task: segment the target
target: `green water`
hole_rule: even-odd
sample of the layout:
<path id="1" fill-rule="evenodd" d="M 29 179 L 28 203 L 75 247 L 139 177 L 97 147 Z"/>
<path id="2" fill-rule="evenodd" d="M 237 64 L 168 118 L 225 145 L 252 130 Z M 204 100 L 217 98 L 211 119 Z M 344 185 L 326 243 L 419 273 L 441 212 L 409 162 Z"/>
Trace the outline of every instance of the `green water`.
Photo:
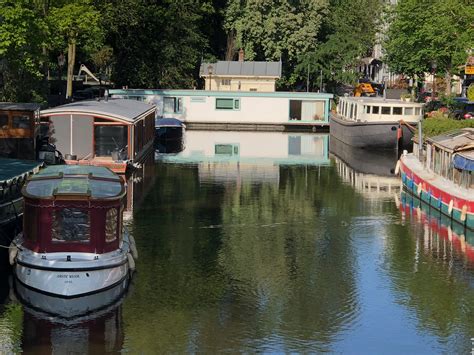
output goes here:
<path id="1" fill-rule="evenodd" d="M 358 173 L 351 164 L 329 154 L 327 149 L 317 150 L 317 164 L 308 164 L 309 152 L 301 164 L 273 164 L 257 151 L 252 158 L 245 159 L 241 141 L 241 158 L 209 160 L 205 153 L 198 159 L 183 159 L 187 151 L 171 156 L 158 156 L 158 162 L 147 167 L 148 187 L 136 188 L 141 194 L 128 227 L 138 243 L 139 261 L 128 292 L 108 308 L 77 320 L 62 320 L 33 309 L 15 300 L 13 289 L 0 300 L 0 350 L 37 353 L 41 351 L 89 353 L 124 352 L 145 354 L 198 352 L 203 353 L 230 352 L 326 352 L 371 354 L 392 353 L 470 353 L 474 334 L 474 252 L 472 234 L 452 227 L 448 236 L 447 222 L 416 206 L 410 198 L 401 194 L 395 177 Z M 210 140 L 222 142 L 218 133 L 209 133 Z M 0 284 L 5 289 L 9 287 L 6 279 Z M 255 134 L 252 138 L 258 143 L 262 140 Z"/>

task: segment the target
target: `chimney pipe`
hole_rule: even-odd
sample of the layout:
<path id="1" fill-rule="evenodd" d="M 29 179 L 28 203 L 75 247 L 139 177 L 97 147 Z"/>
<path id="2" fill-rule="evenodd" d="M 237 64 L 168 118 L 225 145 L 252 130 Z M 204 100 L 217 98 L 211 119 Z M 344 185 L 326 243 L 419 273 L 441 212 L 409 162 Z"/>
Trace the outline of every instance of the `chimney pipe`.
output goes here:
<path id="1" fill-rule="evenodd" d="M 241 48 L 239 51 L 239 56 L 238 61 L 240 62 L 244 62 L 244 50 Z"/>

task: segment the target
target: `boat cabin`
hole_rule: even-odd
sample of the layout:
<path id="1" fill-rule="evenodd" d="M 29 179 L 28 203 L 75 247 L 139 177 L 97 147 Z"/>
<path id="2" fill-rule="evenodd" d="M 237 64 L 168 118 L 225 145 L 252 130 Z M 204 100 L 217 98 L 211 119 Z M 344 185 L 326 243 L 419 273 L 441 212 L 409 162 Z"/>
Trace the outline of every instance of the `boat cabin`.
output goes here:
<path id="1" fill-rule="evenodd" d="M 62 166 L 51 166 L 30 177 L 22 190 L 24 201 L 23 233 L 25 247 L 37 253 L 64 252 L 81 252 L 101 254 L 118 249 L 122 241 L 122 220 L 125 191 L 124 182 L 120 177 L 105 167 L 83 166 Z"/>
<path id="2" fill-rule="evenodd" d="M 134 100 L 120 99 L 104 99 L 102 100 L 80 101 L 41 111 L 41 120 L 49 126 L 50 142 L 55 144 L 58 150 L 62 152 L 67 164 L 105 166 L 119 173 L 124 173 L 129 165 L 143 161 L 153 145 L 155 130 L 155 106 Z"/>
<path id="3" fill-rule="evenodd" d="M 33 103 L 3 103 L 0 103 L 0 157 L 7 158 L 25 159 L 34 160 L 37 158 L 37 147 L 40 136 L 40 105 Z"/>
<path id="4" fill-rule="evenodd" d="M 425 139 L 425 144 L 423 156 L 419 158 L 419 141 L 414 141 L 414 152 L 423 163 L 426 168 L 443 177 L 454 182 L 458 186 L 468 189 L 474 189 L 474 128 L 464 128 L 464 129 L 452 131 L 441 135 Z"/>
<path id="5" fill-rule="evenodd" d="M 337 106 L 337 113 L 345 119 L 350 121 L 359 122 L 371 122 L 375 121 L 379 122 L 390 121 L 402 121 L 413 123 L 418 122 L 423 116 L 423 104 L 392 99 L 364 97 L 341 97 Z"/>

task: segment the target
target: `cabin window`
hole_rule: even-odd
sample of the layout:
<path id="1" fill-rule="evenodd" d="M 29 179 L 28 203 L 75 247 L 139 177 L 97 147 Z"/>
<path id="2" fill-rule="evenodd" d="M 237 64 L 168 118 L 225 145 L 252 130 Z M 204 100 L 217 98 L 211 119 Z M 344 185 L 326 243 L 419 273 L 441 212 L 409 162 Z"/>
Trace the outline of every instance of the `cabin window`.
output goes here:
<path id="1" fill-rule="evenodd" d="M 379 112 L 379 106 L 373 106 L 372 109 L 372 114 L 378 114 Z"/>
<path id="2" fill-rule="evenodd" d="M 23 226 L 24 236 L 26 240 L 33 242 L 37 242 L 38 224 L 38 212 L 36 208 L 29 205 L 25 203 L 23 218 Z"/>
<path id="3" fill-rule="evenodd" d="M 257 88 L 250 88 L 249 91 L 251 91 L 256 92 L 257 90 Z"/>
<path id="4" fill-rule="evenodd" d="M 101 157 L 108 157 L 112 156 L 112 153 L 119 155 L 121 155 L 116 157 L 120 160 L 127 160 L 128 132 L 128 126 L 107 126 L 97 125 L 94 126 L 95 144 L 95 155 Z"/>
<path id="5" fill-rule="evenodd" d="M 311 121 L 315 121 L 324 120 L 325 102 L 320 100 L 290 100 L 290 115 L 289 119 L 292 120 Z"/>
<path id="6" fill-rule="evenodd" d="M 221 81 L 221 85 L 226 86 L 230 86 L 231 84 L 231 80 L 229 79 L 222 79 Z"/>
<path id="7" fill-rule="evenodd" d="M 221 110 L 239 110 L 240 108 L 240 99 L 226 98 L 216 98 L 215 107 L 216 109 Z"/>
<path id="8" fill-rule="evenodd" d="M 105 236 L 106 242 L 111 242 L 117 239 L 118 221 L 118 212 L 117 208 L 112 208 L 107 211 L 106 216 L 105 232 Z"/>
<path id="9" fill-rule="evenodd" d="M 8 129 L 9 123 L 9 119 L 8 115 L 2 114 L 0 114 L 0 129 Z"/>
<path id="10" fill-rule="evenodd" d="M 26 115 L 14 115 L 12 118 L 12 128 L 21 129 L 29 129 L 30 127 L 30 117 Z"/>
<path id="11" fill-rule="evenodd" d="M 393 107 L 393 114 L 396 115 L 402 115 L 402 112 L 403 108 L 401 107 Z"/>
<path id="12" fill-rule="evenodd" d="M 420 115 L 421 111 L 421 108 L 417 107 L 415 109 L 415 115 Z"/>
<path id="13" fill-rule="evenodd" d="M 382 105 L 381 114 L 384 115 L 389 115 L 391 112 L 391 107 L 383 106 Z"/>
<path id="14" fill-rule="evenodd" d="M 405 107 L 405 113 L 403 114 L 408 115 L 413 115 L 414 109 L 413 107 Z"/>
<path id="15" fill-rule="evenodd" d="M 164 97 L 163 102 L 163 112 L 166 113 L 181 113 L 182 111 L 182 98 L 172 97 Z"/>
<path id="16" fill-rule="evenodd" d="M 52 219 L 52 241 L 55 243 L 86 243 L 90 241 L 90 216 L 89 212 L 78 208 L 63 208 L 61 209 L 57 209 L 53 212 Z"/>
<path id="17" fill-rule="evenodd" d="M 349 116 L 352 120 L 353 117 L 354 111 L 354 105 L 351 104 L 350 107 L 350 112 Z"/>
<path id="18" fill-rule="evenodd" d="M 365 106 L 365 111 L 367 114 L 371 114 L 370 113 L 371 106 Z"/>
<path id="19" fill-rule="evenodd" d="M 238 156 L 239 154 L 239 144 L 215 144 L 215 155 Z"/>

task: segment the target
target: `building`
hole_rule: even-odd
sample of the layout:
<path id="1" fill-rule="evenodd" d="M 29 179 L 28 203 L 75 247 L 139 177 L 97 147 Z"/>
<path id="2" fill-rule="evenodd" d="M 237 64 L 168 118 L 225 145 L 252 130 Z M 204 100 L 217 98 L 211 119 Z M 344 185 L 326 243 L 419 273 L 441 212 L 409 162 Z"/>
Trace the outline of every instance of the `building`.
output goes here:
<path id="1" fill-rule="evenodd" d="M 239 50 L 239 61 L 219 61 L 215 63 L 202 62 L 200 69 L 200 77 L 205 78 L 205 90 L 224 91 L 254 91 L 275 92 L 275 81 L 281 77 L 282 65 L 281 61 L 277 62 L 249 61 L 244 61 L 244 55 L 243 50 Z"/>

